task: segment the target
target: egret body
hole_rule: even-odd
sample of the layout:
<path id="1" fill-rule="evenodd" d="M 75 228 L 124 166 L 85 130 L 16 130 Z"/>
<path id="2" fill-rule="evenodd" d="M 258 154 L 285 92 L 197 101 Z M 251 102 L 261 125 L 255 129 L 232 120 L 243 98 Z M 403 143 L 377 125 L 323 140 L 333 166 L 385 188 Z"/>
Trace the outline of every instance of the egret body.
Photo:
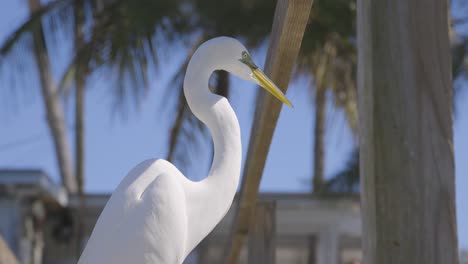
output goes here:
<path id="1" fill-rule="evenodd" d="M 227 99 L 210 92 L 208 85 L 209 79 L 214 70 L 225 70 L 243 79 L 256 82 L 284 103 L 291 105 L 284 95 L 253 62 L 245 47 L 237 40 L 225 36 L 209 40 L 200 46 L 190 60 L 184 81 L 184 93 L 191 111 L 210 129 L 214 144 L 214 156 L 212 165 L 208 175 L 205 179 L 195 182 L 188 179 L 174 166 L 169 162 L 161 159 L 144 161 L 131 170 L 115 190 L 105 207 L 98 220 L 78 263 L 83 264 L 105 263 L 122 264 L 134 263 L 143 264 L 168 264 L 181 263 L 203 238 L 207 236 L 225 215 L 230 207 L 238 187 L 241 165 L 241 141 L 239 124 L 236 116 Z"/>

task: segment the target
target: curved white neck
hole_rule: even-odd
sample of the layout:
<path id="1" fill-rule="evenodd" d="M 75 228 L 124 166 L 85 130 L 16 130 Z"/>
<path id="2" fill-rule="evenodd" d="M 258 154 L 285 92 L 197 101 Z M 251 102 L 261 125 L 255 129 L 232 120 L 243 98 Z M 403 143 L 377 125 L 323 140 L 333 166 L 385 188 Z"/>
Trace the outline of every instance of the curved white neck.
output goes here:
<path id="1" fill-rule="evenodd" d="M 214 156 L 212 165 L 208 176 L 200 182 L 204 185 L 204 195 L 208 200 L 212 202 L 209 209 L 215 219 L 211 219 L 213 227 L 222 219 L 229 208 L 231 204 L 238 187 L 241 166 L 242 150 L 239 124 L 236 116 L 227 99 L 218 95 L 211 93 L 208 87 L 208 82 L 213 71 L 224 68 L 222 57 L 211 54 L 206 50 L 200 49 L 195 52 L 188 66 L 184 82 L 184 91 L 186 99 L 190 108 L 197 118 L 207 125 L 213 138 L 214 146 Z"/>
<path id="2" fill-rule="evenodd" d="M 214 156 L 211 168 L 207 177 L 199 182 L 186 181 L 187 221 L 187 228 L 186 249 L 186 255 L 205 237 L 210 233 L 226 214 L 231 205 L 239 184 L 241 166 L 242 150 L 239 122 L 227 99 L 210 92 L 209 87 L 209 78 L 215 70 L 225 70 L 247 80 L 250 78 L 250 69 L 238 60 L 245 49 L 237 40 L 225 37 L 219 37 L 206 42 L 195 51 L 188 65 L 184 81 L 184 93 L 189 106 L 195 116 L 208 126 L 214 142 Z"/>

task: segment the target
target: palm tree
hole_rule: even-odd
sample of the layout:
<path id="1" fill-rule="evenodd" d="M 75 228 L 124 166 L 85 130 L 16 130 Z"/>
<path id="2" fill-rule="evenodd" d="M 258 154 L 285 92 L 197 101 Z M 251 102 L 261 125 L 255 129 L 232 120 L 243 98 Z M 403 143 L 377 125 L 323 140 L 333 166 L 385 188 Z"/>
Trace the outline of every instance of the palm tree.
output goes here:
<path id="1" fill-rule="evenodd" d="M 201 36 L 188 44 L 193 47 L 207 39 L 217 35 L 230 35 L 244 39 L 250 48 L 258 48 L 267 37 L 271 23 L 274 6 L 270 1 L 261 0 L 253 1 L 156 1 L 148 0 L 136 4 L 129 1 L 72 0 L 55 0 L 36 11 L 4 44 L 0 53 L 3 59 L 31 28 L 43 19 L 50 20 L 48 31 L 53 33 L 61 29 L 50 25 L 64 24 L 66 28 L 76 23 L 74 8 L 82 6 L 87 26 L 82 30 L 91 37 L 77 49 L 59 85 L 61 93 L 66 93 L 70 83 L 75 79 L 78 65 L 83 63 L 88 69 L 86 75 L 99 70 L 115 71 L 119 73 L 114 84 L 116 88 L 114 93 L 117 105 L 125 103 L 127 98 L 133 98 L 137 104 L 145 92 L 149 61 L 156 66 L 157 60 L 154 40 L 163 35 L 169 40 L 184 36 L 188 39 L 195 34 Z M 305 35 L 300 57 L 299 72 L 308 75 L 314 76 L 316 108 L 314 150 L 316 185 L 320 185 L 323 180 L 323 144 L 325 132 L 325 120 L 326 90 L 332 91 L 336 105 L 344 109 L 352 130 L 356 132 L 357 118 L 355 88 L 355 72 L 356 54 L 354 42 L 355 36 L 355 0 L 339 0 L 327 1 L 319 0 L 315 2 L 309 25 Z M 197 134 L 189 131 L 204 131 L 187 110 L 180 88 L 178 92 L 179 102 L 171 131 L 170 148 L 167 158 L 177 160 L 181 158 L 177 154 L 178 142 L 195 142 Z M 229 80 L 224 72 L 218 72 L 214 90 L 228 95 Z M 173 78 L 180 83 L 185 64 Z M 198 15 L 187 18 L 187 10 Z M 189 7 L 181 11 L 182 4 Z M 83 125 L 77 125 L 78 130 Z"/>
<path id="2" fill-rule="evenodd" d="M 116 92 L 116 105 L 123 105 L 129 87 L 137 102 L 147 87 L 148 58 L 152 59 L 152 65 L 156 65 L 157 59 L 153 41 L 165 32 L 171 32 L 178 22 L 173 23 L 166 19 L 168 15 L 179 12 L 179 3 L 175 1 L 155 3 L 151 1 L 136 4 L 129 1 L 121 1 L 109 2 L 85 0 L 58 0 L 41 7 L 39 0 L 30 0 L 31 14 L 30 18 L 9 37 L 0 50 L 2 64 L 11 59 L 15 59 L 21 55 L 15 54 L 15 48 L 28 40 L 26 36 L 32 32 L 34 43 L 34 51 L 41 80 L 43 95 L 48 115 L 48 124 L 51 129 L 56 148 L 57 157 L 63 182 L 71 194 L 78 192 L 80 203 L 77 234 L 80 239 L 84 228 L 83 216 L 85 208 L 84 191 L 84 107 L 86 80 L 88 75 L 97 70 L 116 70 L 119 74 L 115 80 Z M 47 55 L 49 51 L 45 44 L 45 38 L 54 39 L 56 33 L 68 33 L 67 28 L 71 28 L 73 33 L 70 38 L 73 42 L 75 53 L 56 89 L 51 77 L 50 63 Z M 68 147 L 63 110 L 60 104 L 60 95 L 67 95 L 71 84 L 74 84 L 75 98 L 75 156 L 76 174 L 72 171 L 71 153 Z M 48 36 L 44 34 L 43 26 L 47 26 Z M 85 38 L 85 34 L 92 34 L 89 39 Z M 81 250 L 78 243 L 77 252 Z"/>
<path id="3" fill-rule="evenodd" d="M 83 126 L 82 109 L 84 104 L 83 99 L 86 76 L 98 71 L 106 71 L 114 73 L 115 78 L 113 84 L 116 88 L 114 93 L 116 106 L 121 106 L 132 98 L 136 104 L 141 100 L 147 88 L 147 77 L 150 66 L 157 67 L 157 56 L 154 42 L 165 38 L 159 43 L 167 43 L 182 35 L 176 32 L 184 31 L 183 27 L 190 23 L 182 23 L 183 17 L 180 10 L 180 1 L 155 1 L 147 0 L 136 3 L 129 1 L 73 0 L 57 0 L 41 6 L 38 0 L 30 0 L 36 7 L 28 20 L 13 32 L 0 49 L 0 63 L 4 64 L 21 57 L 18 53 L 22 44 L 30 39 L 26 37 L 38 27 L 41 34 L 34 34 L 37 57 L 41 64 L 39 66 L 43 87 L 48 87 L 46 103 L 53 102 L 49 97 L 59 100 L 59 95 L 68 95 L 71 84 L 75 83 L 77 103 L 76 105 L 77 141 L 82 142 L 81 138 Z M 70 27 L 74 33 L 69 36 L 75 47 L 75 52 L 58 85 L 57 90 L 53 90 L 55 86 L 52 81 L 45 43 L 46 37 L 53 41 L 61 33 L 70 34 Z M 60 123 L 63 110 L 58 108 L 51 117 L 60 117 L 55 119 L 49 118 L 49 125 L 53 127 Z M 60 147 L 56 151 L 60 157 L 71 154 L 68 148 Z M 82 147 L 77 146 L 77 158 L 82 161 Z M 65 175 L 71 175 L 62 171 L 63 182 L 67 184 L 65 179 L 74 179 Z M 47 26 L 48 36 L 44 35 L 42 26 Z M 59 161 L 60 166 L 64 167 L 68 162 Z M 53 129 L 66 133 L 65 125 L 63 129 Z M 53 138 L 67 138 L 58 136 L 53 132 Z M 82 166 L 77 166 L 77 171 L 82 171 Z"/>
<path id="4" fill-rule="evenodd" d="M 326 183 L 324 187 L 324 191 L 328 193 L 343 193 L 347 194 L 358 193 L 360 189 L 359 186 L 360 181 L 359 178 L 359 151 L 357 148 L 352 151 L 344 169 L 337 173 L 333 177 L 326 181 Z"/>
<path id="5" fill-rule="evenodd" d="M 76 253 L 77 257 L 81 254 L 82 244 L 84 236 L 85 225 L 86 201 L 84 191 L 84 183 L 85 177 L 84 173 L 85 167 L 85 153 L 84 149 L 85 145 L 85 93 L 85 89 L 87 74 L 87 65 L 78 61 L 75 76 L 75 152 L 76 175 L 77 187 L 77 191 L 79 198 L 79 204 L 77 230 L 77 246 Z M 74 13 L 74 49 L 79 50 L 82 48 L 85 42 L 84 38 L 85 6 L 83 1 L 77 1 L 73 9 Z"/>
<path id="6" fill-rule="evenodd" d="M 113 1 L 93 0 L 57 0 L 36 9 L 27 21 L 12 34 L 0 49 L 1 63 L 14 57 L 14 48 L 27 40 L 26 36 L 38 28 L 45 26 L 49 35 L 38 36 L 38 46 L 44 46 L 37 57 L 46 67 L 38 66 L 45 77 L 41 79 L 54 100 L 44 100 L 53 113 L 60 112 L 57 116 L 62 118 L 48 120 L 55 144 L 60 167 L 67 168 L 66 156 L 71 157 L 70 150 L 59 143 L 67 145 L 65 125 L 58 95 L 68 95 L 72 86 L 75 90 L 76 153 L 75 157 L 76 179 L 73 172 L 71 159 L 67 158 L 72 177 L 61 171 L 63 181 L 67 186 L 67 179 L 73 179 L 79 194 L 83 196 L 84 174 L 84 98 L 87 77 L 96 72 L 109 71 L 116 77 L 113 83 L 116 106 L 121 109 L 128 101 L 138 105 L 147 89 L 147 76 L 159 61 L 155 47 L 182 40 L 192 50 L 205 40 L 218 35 L 228 35 L 243 39 L 250 49 L 260 48 L 268 36 L 274 12 L 274 3 L 266 0 L 244 1 L 215 0 L 167 1 L 142 0 L 137 2 L 118 0 Z M 327 92 L 333 94 L 333 103 L 344 110 L 351 129 L 357 134 L 357 117 L 355 76 L 356 66 L 355 29 L 355 0 L 317 0 L 311 14 L 309 26 L 305 33 L 297 73 L 315 77 L 311 90 L 315 95 L 314 172 L 314 191 L 319 192 L 333 185 L 324 181 L 325 131 Z M 184 153 L 188 144 L 197 142 L 207 134 L 204 128 L 188 109 L 182 90 L 182 77 L 191 54 L 189 51 L 187 58 L 173 78 L 173 83 L 179 88 L 174 95 L 178 98 L 169 141 L 168 159 L 182 164 L 187 163 Z M 43 62 L 49 51 L 45 45 L 44 38 L 54 39 L 54 33 L 73 32 L 69 39 L 73 41 L 75 49 L 69 65 L 56 89 L 50 78 L 50 62 Z M 229 79 L 226 72 L 220 71 L 215 74 L 214 91 L 225 96 L 229 96 Z M 459 46 L 465 55 L 467 44 Z"/>
<path id="7" fill-rule="evenodd" d="M 314 150 L 314 187 L 323 185 L 325 117 L 326 90 L 331 91 L 334 95 L 334 101 L 336 106 L 344 109 L 349 123 L 353 131 L 357 131 L 357 113 L 355 77 L 356 51 L 355 46 L 352 42 L 355 35 L 354 19 L 355 17 L 354 0 L 335 0 L 330 2 L 320 1 L 315 1 L 308 28 L 305 34 L 299 61 L 298 73 L 314 77 L 315 83 L 311 88 L 316 88 L 317 94 L 315 103 L 316 107 Z M 203 33 L 200 39 L 194 42 L 193 47 L 197 46 L 205 40 L 218 35 L 227 35 L 236 37 L 244 40 L 250 49 L 260 48 L 263 43 L 268 37 L 274 10 L 274 4 L 270 1 L 212 1 L 193 1 L 195 10 L 198 15 L 193 24 Z M 202 136 L 206 134 L 199 122 L 188 110 L 181 88 L 181 82 L 185 68 L 184 63 L 177 74 L 180 86 L 177 114 L 172 127 L 168 158 L 177 162 L 184 162 L 183 155 L 176 155 L 176 153 L 184 153 L 187 147 L 187 142 L 196 142 L 193 131 L 198 131 Z M 228 94 L 229 81 L 216 83 L 215 90 Z M 186 59 L 187 63 L 191 55 L 190 51 Z M 222 72 L 217 72 L 217 79 Z"/>
<path id="8" fill-rule="evenodd" d="M 205 40 L 218 35 L 229 35 L 243 39 L 250 48 L 259 48 L 268 36 L 274 10 L 274 3 L 265 0 L 249 1 L 156 1 L 146 0 L 144 4 L 127 1 L 69 0 L 56 0 L 40 10 L 19 28 L 6 43 L 4 47 L 11 47 L 30 26 L 45 16 L 57 24 L 73 25 L 73 9 L 78 6 L 85 6 L 85 17 L 92 17 L 84 24 L 91 25 L 83 30 L 91 36 L 76 52 L 59 85 L 61 92 L 68 93 L 67 87 L 76 76 L 78 64 L 86 65 L 90 74 L 98 70 L 115 70 L 119 72 L 115 85 L 116 102 L 120 104 L 125 102 L 124 98 L 131 97 L 135 98 L 137 103 L 146 88 L 147 58 L 152 58 L 152 63 L 156 65 L 157 59 L 153 41 L 156 35 L 165 35 L 167 40 L 182 36 L 200 36 L 188 45 L 194 47 Z M 306 33 L 301 56 L 305 58 L 301 64 L 307 74 L 318 75 L 319 71 L 324 73 L 328 72 L 328 68 L 322 67 L 316 58 L 324 49 L 327 38 L 328 46 L 342 40 L 348 42 L 349 26 L 353 23 L 348 21 L 343 23 L 340 19 L 330 20 L 330 16 L 335 15 L 343 19 L 351 19 L 350 13 L 352 0 L 335 0 L 337 3 L 329 4 L 324 1 L 318 1 L 311 16 L 311 25 Z M 172 126 L 168 158 L 177 162 L 182 161 L 182 155 L 176 155 L 187 146 L 187 142 L 196 142 L 197 134 L 205 135 L 203 128 L 187 109 L 182 90 L 178 89 L 179 102 Z M 339 88 L 338 83 L 343 84 L 344 76 L 353 68 L 343 66 L 348 58 L 337 56 L 336 60 L 330 57 L 330 67 L 336 69 L 335 74 L 328 74 L 326 80 L 321 81 L 323 87 L 316 90 L 325 95 L 325 88 Z M 216 81 L 214 90 L 221 94 L 228 95 L 229 81 L 226 72 L 216 72 Z M 350 89 L 343 89 L 346 93 L 336 96 L 337 102 L 346 101 L 345 108 L 352 104 L 353 96 L 348 96 Z M 184 12 L 180 8 L 182 2 L 196 15 L 184 20 Z M 175 75 L 173 83 L 181 87 L 182 75 L 185 69 L 183 64 L 179 72 Z M 316 160 L 323 160 L 323 156 L 316 154 Z M 341 38 L 329 37 L 337 32 Z M 318 100 L 317 105 L 324 106 L 322 101 Z M 322 153 L 319 143 L 317 153 Z M 319 106 L 317 113 L 324 113 Z M 324 123 L 325 118 L 315 118 L 320 120 Z M 325 127 L 319 123 L 316 128 Z M 323 138 L 320 132 L 316 138 Z M 76 125 L 78 130 L 83 125 Z M 51 32 L 58 31 L 52 27 Z M 326 97 L 317 95 L 318 99 Z M 319 165 L 315 168 L 324 167 Z M 324 140 L 314 140 L 320 142 Z"/>
<path id="9" fill-rule="evenodd" d="M 72 193 L 76 192 L 76 181 L 73 172 L 70 151 L 67 139 L 67 135 L 64 116 L 63 115 L 63 109 L 56 94 L 55 86 L 52 80 L 52 75 L 50 67 L 50 63 L 43 29 L 41 23 L 36 23 L 31 29 L 34 49 L 33 53 L 36 61 L 37 68 L 39 72 L 41 82 L 42 94 L 47 111 L 47 117 L 48 123 L 54 142 L 58 162 L 63 182 L 68 191 Z M 32 14 L 41 9 L 41 3 L 37 0 L 29 0 L 29 7 Z"/>
<path id="10" fill-rule="evenodd" d="M 298 73 L 314 77 L 315 83 L 311 88 L 316 88 L 317 94 L 315 103 L 316 109 L 314 143 L 314 186 L 320 187 L 323 183 L 325 122 L 325 91 L 331 91 L 334 96 L 334 102 L 336 106 L 345 110 L 348 122 L 352 130 L 357 133 L 357 111 L 355 78 L 356 58 L 356 48 L 352 42 L 355 37 L 355 0 L 346 0 L 322 1 L 315 1 L 308 28 L 305 33 L 299 60 Z M 268 37 L 274 11 L 274 2 L 261 0 L 253 1 L 212 1 L 193 1 L 195 13 L 199 14 L 194 22 L 194 27 L 199 29 L 204 34 L 192 44 L 192 50 L 204 41 L 214 36 L 223 35 L 233 36 L 244 40 L 250 49 L 258 49 Z M 184 154 L 187 147 L 187 142 L 198 142 L 194 138 L 194 131 L 198 131 L 201 136 L 206 135 L 202 125 L 193 116 L 188 110 L 182 91 L 181 80 L 191 53 L 186 56 L 186 62 L 179 70 L 174 81 L 179 80 L 179 101 L 171 132 L 168 159 L 185 164 L 184 155 L 176 155 L 176 153 Z M 215 90 L 228 96 L 229 81 L 215 82 Z M 216 72 L 218 81 L 223 72 Z M 221 80 L 229 78 L 225 75 Z"/>
<path id="11" fill-rule="evenodd" d="M 327 1 L 319 0 L 314 2 L 314 7 L 311 13 L 309 24 L 306 30 L 299 59 L 299 73 L 313 76 L 312 92 L 315 96 L 315 106 L 313 158 L 312 190 L 316 193 L 322 192 L 325 187 L 325 149 L 327 92 L 331 93 L 335 107 L 343 109 L 352 132 L 357 133 L 356 79 L 355 74 L 357 52 L 354 41 L 356 35 L 355 24 L 355 0 L 339 0 Z"/>

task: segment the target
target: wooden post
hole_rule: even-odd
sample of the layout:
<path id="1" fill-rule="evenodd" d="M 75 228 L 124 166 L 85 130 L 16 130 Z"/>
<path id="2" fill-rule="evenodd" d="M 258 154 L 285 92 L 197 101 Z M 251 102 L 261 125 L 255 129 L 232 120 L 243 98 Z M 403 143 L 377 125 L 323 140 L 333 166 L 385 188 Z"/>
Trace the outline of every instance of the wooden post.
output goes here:
<path id="1" fill-rule="evenodd" d="M 339 248 L 338 246 L 339 234 L 336 227 L 330 227 L 325 229 L 318 233 L 317 257 L 317 264 L 338 264 L 338 257 L 339 251 L 338 253 Z"/>
<path id="2" fill-rule="evenodd" d="M 359 0 L 358 5 L 358 85 L 360 126 L 360 143 L 364 263 L 388 264 L 392 263 L 407 264 L 423 263 L 428 264 L 458 264 L 454 182 L 453 124 L 451 64 L 447 20 L 447 0 Z"/>
<path id="3" fill-rule="evenodd" d="M 249 227 L 250 219 L 254 212 L 258 190 L 270 145 L 282 105 L 280 101 L 262 91 L 258 95 L 257 104 L 245 166 L 241 186 L 241 194 L 234 222 L 225 252 L 225 263 L 236 264 Z M 265 72 L 277 85 L 282 91 L 286 92 L 300 47 L 312 5 L 313 0 L 278 0 L 275 12 L 269 47 L 265 64 Z"/>
<path id="4" fill-rule="evenodd" d="M 204 239 L 203 239 L 197 247 L 197 254 L 198 254 L 196 263 L 201 263 L 199 264 L 205 263 L 209 263 L 209 256 L 208 252 L 209 246 L 208 239 L 206 238 Z"/>
<path id="5" fill-rule="evenodd" d="M 317 264 L 317 236 L 315 235 L 313 235 L 309 237 L 308 246 L 308 257 L 307 264 Z"/>
<path id="6" fill-rule="evenodd" d="M 276 205 L 275 201 L 259 201 L 256 206 L 255 215 L 252 219 L 251 224 L 251 231 L 249 232 L 248 251 L 248 263 L 253 264 L 275 264 L 276 245 L 275 241 L 276 227 Z"/>

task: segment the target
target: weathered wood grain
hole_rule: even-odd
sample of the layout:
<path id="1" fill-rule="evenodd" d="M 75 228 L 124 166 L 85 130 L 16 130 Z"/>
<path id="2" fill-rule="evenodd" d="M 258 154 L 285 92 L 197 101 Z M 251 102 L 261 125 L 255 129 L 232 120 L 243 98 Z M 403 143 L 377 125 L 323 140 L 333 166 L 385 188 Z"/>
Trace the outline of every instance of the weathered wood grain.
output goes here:
<path id="1" fill-rule="evenodd" d="M 453 131 L 451 64 L 447 20 L 447 0 L 359 0 L 358 5 L 358 44 L 359 48 L 358 81 L 360 128 L 361 183 L 362 195 L 364 263 L 397 264 L 453 264 L 457 263 L 457 234 L 455 210 Z"/>
<path id="2" fill-rule="evenodd" d="M 254 212 L 258 190 L 270 145 L 282 105 L 278 100 L 263 91 L 258 94 L 257 104 L 248 152 L 242 180 L 240 201 L 235 218 L 232 232 L 227 244 L 224 263 L 236 263 L 246 236 L 248 231 L 250 220 Z M 287 89 L 299 50 L 312 5 L 313 0 L 296 0 L 292 1 L 284 0 L 279 0 L 276 7 L 269 47 L 265 64 L 265 72 L 277 85 L 284 93 Z"/>

